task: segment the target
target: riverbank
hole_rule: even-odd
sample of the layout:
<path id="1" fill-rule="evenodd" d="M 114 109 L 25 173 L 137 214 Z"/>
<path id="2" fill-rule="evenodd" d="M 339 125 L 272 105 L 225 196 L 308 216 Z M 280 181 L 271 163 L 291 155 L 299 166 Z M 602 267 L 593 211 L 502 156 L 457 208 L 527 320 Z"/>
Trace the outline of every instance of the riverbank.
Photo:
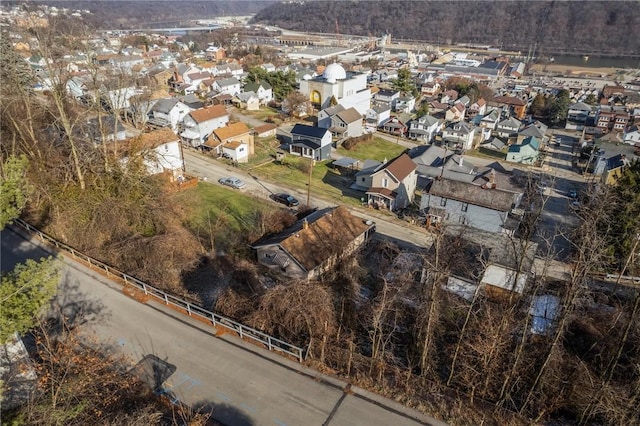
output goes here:
<path id="1" fill-rule="evenodd" d="M 570 65 L 550 64 L 535 64 L 530 67 L 530 72 L 545 73 L 558 73 L 570 76 L 581 76 L 604 77 L 616 75 L 618 70 L 610 67 L 594 67 Z"/>

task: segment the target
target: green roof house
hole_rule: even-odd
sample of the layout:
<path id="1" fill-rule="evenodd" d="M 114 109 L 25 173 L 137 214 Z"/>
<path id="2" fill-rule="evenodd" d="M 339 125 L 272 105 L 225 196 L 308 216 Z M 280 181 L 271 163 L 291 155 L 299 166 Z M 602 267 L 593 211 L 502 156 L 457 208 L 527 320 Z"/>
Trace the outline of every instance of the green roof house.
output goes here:
<path id="1" fill-rule="evenodd" d="M 510 146 L 507 153 L 506 161 L 511 162 L 525 164 L 532 164 L 539 158 L 540 141 L 533 136 L 530 136 L 523 140 L 521 144 L 515 144 Z"/>

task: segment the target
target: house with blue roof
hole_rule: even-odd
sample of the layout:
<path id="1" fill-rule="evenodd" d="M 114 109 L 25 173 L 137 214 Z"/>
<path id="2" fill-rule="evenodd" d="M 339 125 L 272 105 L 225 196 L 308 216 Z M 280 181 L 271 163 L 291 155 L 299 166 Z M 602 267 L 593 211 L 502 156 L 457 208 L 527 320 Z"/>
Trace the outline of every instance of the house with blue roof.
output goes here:
<path id="1" fill-rule="evenodd" d="M 511 162 L 525 164 L 533 164 L 539 158 L 540 150 L 540 141 L 533 136 L 529 136 L 519 144 L 515 144 L 510 146 L 507 153 L 506 161 Z"/>
<path id="2" fill-rule="evenodd" d="M 291 131 L 291 142 L 289 145 L 289 153 L 320 161 L 329 159 L 332 145 L 332 137 L 331 133 L 328 129 L 300 124 L 296 124 Z"/>

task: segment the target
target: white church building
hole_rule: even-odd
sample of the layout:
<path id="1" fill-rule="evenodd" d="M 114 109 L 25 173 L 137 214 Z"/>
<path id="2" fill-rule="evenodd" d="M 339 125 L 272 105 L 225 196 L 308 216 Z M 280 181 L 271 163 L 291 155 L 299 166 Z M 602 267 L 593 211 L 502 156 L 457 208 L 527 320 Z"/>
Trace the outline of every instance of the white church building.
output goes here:
<path id="1" fill-rule="evenodd" d="M 300 92 L 307 96 L 316 109 L 322 110 L 333 105 L 340 104 L 346 109 L 353 107 L 362 115 L 365 115 L 371 104 L 371 92 L 367 85 L 367 81 L 366 74 L 357 72 L 346 72 L 344 68 L 338 63 L 332 63 L 326 67 L 322 75 L 314 78 L 308 77 L 300 82 Z"/>

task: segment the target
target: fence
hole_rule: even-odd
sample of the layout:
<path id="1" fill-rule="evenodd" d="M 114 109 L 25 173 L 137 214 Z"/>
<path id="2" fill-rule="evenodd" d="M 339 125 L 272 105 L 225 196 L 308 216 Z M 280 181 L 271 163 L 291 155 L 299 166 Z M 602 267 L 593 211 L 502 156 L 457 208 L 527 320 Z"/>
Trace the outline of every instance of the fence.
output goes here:
<path id="1" fill-rule="evenodd" d="M 222 327 L 238 334 L 241 339 L 245 339 L 259 343 L 271 351 L 289 355 L 294 357 L 301 363 L 304 356 L 304 349 L 291 344 L 249 327 L 167 293 L 148 284 L 136 278 L 122 272 L 104 263 L 94 259 L 55 239 L 20 219 L 13 221 L 32 234 L 38 236 L 41 240 L 67 252 L 75 259 L 80 259 L 88 263 L 91 268 L 103 271 L 108 275 L 124 280 L 125 286 L 134 287 L 168 306 L 173 306 L 190 316 L 200 318 L 216 327 Z"/>

